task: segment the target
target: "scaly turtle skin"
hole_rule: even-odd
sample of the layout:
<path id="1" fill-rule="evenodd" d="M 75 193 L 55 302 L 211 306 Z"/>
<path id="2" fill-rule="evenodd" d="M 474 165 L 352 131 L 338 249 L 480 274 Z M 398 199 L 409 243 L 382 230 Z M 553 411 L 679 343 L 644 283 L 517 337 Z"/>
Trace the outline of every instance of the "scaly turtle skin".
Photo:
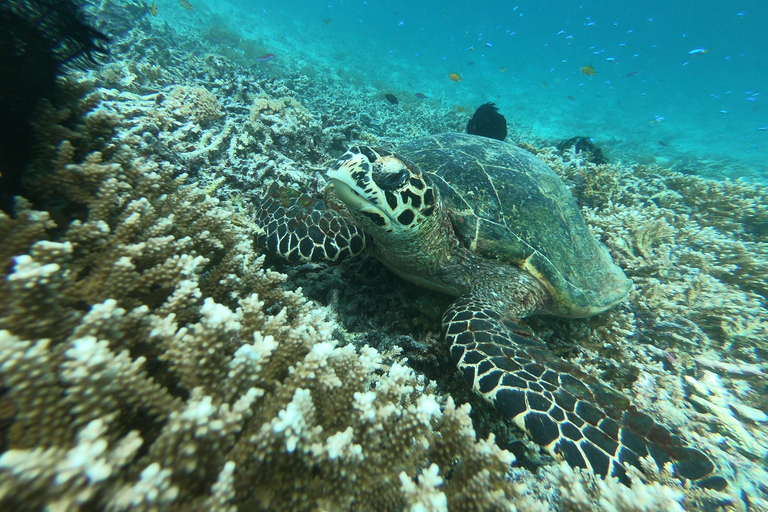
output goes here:
<path id="1" fill-rule="evenodd" d="M 442 134 L 405 143 L 396 152 L 355 145 L 327 172 L 334 183 L 327 188 L 324 200 L 309 198 L 287 188 L 272 187 L 259 213 L 260 244 L 291 261 L 338 261 L 368 250 L 397 275 L 413 283 L 458 297 L 443 315 L 443 331 L 452 356 L 470 386 L 549 453 L 602 476 L 613 475 L 628 484 L 624 464 L 640 467 L 639 458 L 649 455 L 660 465 L 672 461 L 677 475 L 706 487 L 723 488 L 726 481 L 713 475 L 714 465 L 703 453 L 685 446 L 680 439 L 633 407 L 628 398 L 580 371 L 575 365 L 552 354 L 520 320 L 538 312 L 570 317 L 587 317 L 604 311 L 625 300 L 633 285 L 589 231 L 570 192 L 553 171 L 532 154 L 505 142 L 464 134 Z"/>

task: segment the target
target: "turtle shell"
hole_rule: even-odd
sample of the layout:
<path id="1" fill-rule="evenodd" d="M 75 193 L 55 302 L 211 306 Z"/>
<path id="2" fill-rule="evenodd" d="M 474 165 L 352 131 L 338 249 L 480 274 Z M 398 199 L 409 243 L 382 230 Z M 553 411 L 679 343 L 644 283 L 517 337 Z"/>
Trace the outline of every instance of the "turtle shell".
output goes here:
<path id="1" fill-rule="evenodd" d="M 532 273 L 548 290 L 552 298 L 547 312 L 561 316 L 582 317 L 599 313 L 626 299 L 632 283 L 612 260 L 607 250 L 590 232 L 570 191 L 553 170 L 531 153 L 508 143 L 488 138 L 465 134 L 448 133 L 415 140 L 402 145 L 396 150 L 400 155 L 418 166 L 440 191 L 443 207 L 447 210 L 457 235 L 465 246 L 480 256 L 514 264 Z"/>

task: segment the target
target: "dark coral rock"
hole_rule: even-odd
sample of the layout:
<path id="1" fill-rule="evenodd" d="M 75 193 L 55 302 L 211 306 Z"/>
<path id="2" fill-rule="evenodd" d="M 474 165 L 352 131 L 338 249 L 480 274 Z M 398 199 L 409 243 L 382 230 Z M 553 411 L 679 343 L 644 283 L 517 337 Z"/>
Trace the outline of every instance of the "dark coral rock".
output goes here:
<path id="1" fill-rule="evenodd" d="M 467 133 L 502 140 L 506 139 L 507 133 L 507 122 L 503 115 L 499 113 L 497 108 L 494 103 L 485 103 L 477 109 L 467 125 Z"/>
<path id="2" fill-rule="evenodd" d="M 34 113 L 39 101 L 44 98 L 54 103 L 58 87 L 56 78 L 69 67 L 83 68 L 98 61 L 98 57 L 106 54 L 107 37 L 89 25 L 84 18 L 80 5 L 72 0 L 6 0 L 0 3 L 0 117 L 3 121 L 0 130 L 0 209 L 12 214 L 12 196 L 22 193 L 22 174 L 31 157 L 34 139 L 32 124 Z"/>
<path id="3" fill-rule="evenodd" d="M 575 153 L 583 153 L 589 161 L 595 164 L 607 164 L 608 160 L 604 155 L 600 147 L 593 143 L 591 137 L 580 136 L 576 136 L 563 141 L 556 145 L 557 149 L 562 153 L 567 149 L 574 148 Z"/>

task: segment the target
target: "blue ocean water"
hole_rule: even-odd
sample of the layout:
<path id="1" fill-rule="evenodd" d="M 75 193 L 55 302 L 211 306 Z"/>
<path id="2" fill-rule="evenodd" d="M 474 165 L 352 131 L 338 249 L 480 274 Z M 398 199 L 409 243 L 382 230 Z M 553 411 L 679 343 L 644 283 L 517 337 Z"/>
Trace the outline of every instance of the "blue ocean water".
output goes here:
<path id="1" fill-rule="evenodd" d="M 540 0 L 502 2 L 498 1 L 308 0 L 225 0 L 205 7 L 224 16 L 243 35 L 259 41 L 276 56 L 273 66 L 288 61 L 328 65 L 367 84 L 397 95 L 423 94 L 442 108 L 474 108 L 487 101 L 495 102 L 514 130 L 526 137 L 555 140 L 578 135 L 592 136 L 614 159 L 631 160 L 685 168 L 714 177 L 745 177 L 768 181 L 768 47 L 765 43 L 765 28 L 768 24 L 768 3 L 763 0 L 646 1 L 642 2 Z M 461 75 L 460 83 L 449 79 L 451 72 Z M 591 77 L 584 73 L 587 65 L 595 71 Z"/>

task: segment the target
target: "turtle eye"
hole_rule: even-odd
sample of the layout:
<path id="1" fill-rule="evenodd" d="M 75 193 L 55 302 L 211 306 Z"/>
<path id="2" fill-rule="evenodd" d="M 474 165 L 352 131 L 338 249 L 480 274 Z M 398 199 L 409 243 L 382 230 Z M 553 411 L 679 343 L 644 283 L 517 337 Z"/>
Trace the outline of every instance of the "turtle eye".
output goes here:
<path id="1" fill-rule="evenodd" d="M 400 188 L 406 181 L 409 175 L 408 169 L 403 169 L 398 172 L 393 172 L 382 175 L 374 175 L 374 181 L 382 190 L 395 190 Z"/>

